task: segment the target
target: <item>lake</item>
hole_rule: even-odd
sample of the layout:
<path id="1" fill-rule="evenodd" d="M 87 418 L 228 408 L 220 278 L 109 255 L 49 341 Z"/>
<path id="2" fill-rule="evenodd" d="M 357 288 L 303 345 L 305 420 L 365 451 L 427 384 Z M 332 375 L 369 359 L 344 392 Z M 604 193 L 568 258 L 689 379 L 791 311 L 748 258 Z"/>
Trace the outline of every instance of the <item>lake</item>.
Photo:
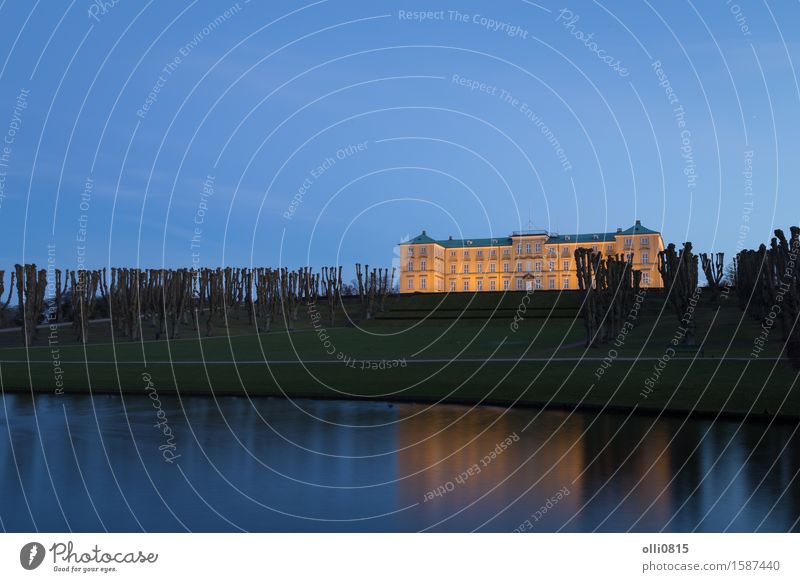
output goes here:
<path id="1" fill-rule="evenodd" d="M 143 395 L 91 396 L 4 394 L 0 411 L 0 525 L 4 531 L 496 531 L 643 532 L 800 531 L 799 425 L 756 423 L 502 408 L 354 401 L 179 397 L 152 399 Z"/>

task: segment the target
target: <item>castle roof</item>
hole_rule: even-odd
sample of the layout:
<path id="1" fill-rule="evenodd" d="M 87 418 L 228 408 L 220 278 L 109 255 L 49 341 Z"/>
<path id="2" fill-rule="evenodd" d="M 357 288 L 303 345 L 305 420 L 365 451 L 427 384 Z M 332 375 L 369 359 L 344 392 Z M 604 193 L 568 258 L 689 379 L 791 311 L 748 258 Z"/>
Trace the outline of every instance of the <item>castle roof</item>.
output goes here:
<path id="1" fill-rule="evenodd" d="M 513 238 L 538 234 L 546 236 L 545 244 L 594 243 L 613 242 L 617 236 L 652 234 L 659 234 L 659 232 L 642 226 L 640 220 L 636 220 L 634 225 L 625 230 L 619 229 L 615 232 L 579 234 L 558 234 L 545 231 L 514 233 L 510 236 L 503 237 L 460 239 L 449 238 L 445 240 L 436 240 L 427 235 L 425 230 L 419 235 L 407 241 L 399 243 L 402 245 L 434 243 L 446 248 L 490 247 L 495 246 L 508 246 L 513 244 Z"/>

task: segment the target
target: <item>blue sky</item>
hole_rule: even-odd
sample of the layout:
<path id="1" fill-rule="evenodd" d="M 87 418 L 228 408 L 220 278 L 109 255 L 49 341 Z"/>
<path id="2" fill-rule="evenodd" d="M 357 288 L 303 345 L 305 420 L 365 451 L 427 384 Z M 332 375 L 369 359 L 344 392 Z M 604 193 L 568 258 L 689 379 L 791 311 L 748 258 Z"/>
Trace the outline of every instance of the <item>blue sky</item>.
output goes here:
<path id="1" fill-rule="evenodd" d="M 133 2 L 76 2 L 2 2 L 0 15 L 0 139 L 10 138 L 0 170 L 0 263 L 6 268 L 19 260 L 43 262 L 52 244 L 59 267 L 123 265 L 255 265 L 392 264 L 398 241 L 423 229 L 437 238 L 504 235 L 529 225 L 563 233 L 612 231 L 640 219 L 671 242 L 693 241 L 697 250 L 732 252 L 767 241 L 773 228 L 798 224 L 798 148 L 800 101 L 797 76 L 799 6 L 795 3 L 724 2 L 454 2 Z M 432 12 L 419 21 L 415 11 Z"/>

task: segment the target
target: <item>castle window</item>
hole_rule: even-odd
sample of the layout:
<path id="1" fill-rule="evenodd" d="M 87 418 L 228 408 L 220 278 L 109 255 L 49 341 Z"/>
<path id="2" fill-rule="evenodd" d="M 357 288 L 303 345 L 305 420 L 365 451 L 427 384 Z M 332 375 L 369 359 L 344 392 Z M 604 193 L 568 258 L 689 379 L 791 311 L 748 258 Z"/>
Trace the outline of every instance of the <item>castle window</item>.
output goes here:
<path id="1" fill-rule="evenodd" d="M 503 272 L 507 273 L 508 271 L 509 273 L 509 264 L 508 262 L 504 262 L 503 265 Z"/>
<path id="2" fill-rule="evenodd" d="M 455 264 L 451 264 L 450 266 L 450 270 L 451 274 L 455 274 L 456 272 L 456 266 Z"/>
<path id="3" fill-rule="evenodd" d="M 626 237 L 624 240 L 624 245 L 627 247 L 631 247 L 632 245 L 632 238 L 630 237 Z"/>
<path id="4" fill-rule="evenodd" d="M 641 263 L 644 264 L 649 264 L 649 254 L 646 250 L 641 253 Z"/>
<path id="5" fill-rule="evenodd" d="M 535 271 L 537 272 L 541 272 L 542 268 L 542 264 L 541 261 L 536 261 L 535 264 Z M 530 271 L 530 268 L 528 268 L 528 271 Z M 527 264 L 530 265 L 530 263 Z"/>
<path id="6" fill-rule="evenodd" d="M 420 270 L 423 271 L 427 270 L 427 265 L 426 260 L 421 260 L 420 263 Z"/>
<path id="7" fill-rule="evenodd" d="M 463 283 L 463 290 L 465 291 L 469 291 L 469 280 L 464 280 Z"/>
<path id="8" fill-rule="evenodd" d="M 644 246 L 648 245 L 649 241 L 648 242 L 648 237 L 641 237 L 640 242 L 641 245 Z"/>
<path id="9" fill-rule="evenodd" d="M 491 280 L 490 283 L 490 291 L 495 291 L 496 289 L 496 282 L 495 280 Z"/>
<path id="10" fill-rule="evenodd" d="M 541 253 L 542 249 L 542 245 L 541 242 L 537 242 L 536 244 L 535 242 L 535 252 L 537 253 Z"/>
<path id="11" fill-rule="evenodd" d="M 451 280 L 450 283 L 450 291 L 453 291 L 453 293 L 456 289 L 456 282 L 455 280 Z"/>
<path id="12" fill-rule="evenodd" d="M 413 272 L 414 270 L 414 264 L 412 260 L 410 260 L 408 261 L 407 270 L 409 272 Z"/>
<path id="13" fill-rule="evenodd" d="M 503 256 L 509 256 L 510 254 L 510 249 L 508 248 L 504 248 L 503 251 Z"/>
<path id="14" fill-rule="evenodd" d="M 564 260 L 563 263 L 563 270 L 568 271 L 570 268 L 570 261 L 568 260 Z"/>
<path id="15" fill-rule="evenodd" d="M 465 259 L 469 259 L 469 250 L 464 250 L 463 255 L 463 256 Z"/>
<path id="16" fill-rule="evenodd" d="M 465 264 L 463 266 L 463 273 L 467 274 L 468 272 L 469 274 L 469 265 Z"/>
<path id="17" fill-rule="evenodd" d="M 548 266 L 549 271 L 554 271 L 555 269 L 555 262 L 553 261 L 549 261 Z"/>
<path id="18" fill-rule="evenodd" d="M 548 281 L 548 288 L 552 290 L 556 289 L 556 278 L 554 277 L 550 277 Z"/>
<path id="19" fill-rule="evenodd" d="M 569 289 L 569 277 L 563 277 L 562 282 L 562 288 L 565 289 Z"/>
<path id="20" fill-rule="evenodd" d="M 423 255 L 427 255 L 427 247 L 424 246 L 420 248 L 420 254 Z"/>
<path id="21" fill-rule="evenodd" d="M 407 252 L 407 256 L 409 257 L 413 257 L 414 255 L 414 248 L 412 247 L 408 247 Z"/>
<path id="22" fill-rule="evenodd" d="M 517 280 L 517 285 L 516 283 L 517 290 L 521 290 L 524 289 L 524 283 L 523 279 L 519 278 Z"/>
<path id="23" fill-rule="evenodd" d="M 414 283 L 413 278 L 408 278 L 407 281 L 407 289 L 412 290 L 413 290 L 414 286 L 413 281 Z"/>
<path id="24" fill-rule="evenodd" d="M 427 278 L 425 277 L 421 277 L 420 280 L 420 288 L 422 289 L 426 289 L 427 287 Z"/>
<path id="25" fill-rule="evenodd" d="M 531 252 L 531 245 L 530 243 L 526 243 L 525 247 L 527 255 L 528 254 Z"/>
<path id="26" fill-rule="evenodd" d="M 477 283 L 477 291 L 483 291 L 483 282 L 482 280 L 478 280 Z"/>
<path id="27" fill-rule="evenodd" d="M 542 289 L 542 281 L 540 277 L 536 277 L 534 281 L 534 288 L 537 289 Z"/>
<path id="28" fill-rule="evenodd" d="M 509 286 L 509 281 L 510 280 L 507 279 L 503 280 L 503 288 L 504 290 L 508 290 Z"/>
<path id="29" fill-rule="evenodd" d="M 483 265 L 480 263 L 478 263 L 476 267 L 477 267 L 477 273 L 483 273 Z"/>
<path id="30" fill-rule="evenodd" d="M 494 263 L 490 263 L 490 272 L 492 273 L 496 272 L 496 264 Z"/>
<path id="31" fill-rule="evenodd" d="M 642 275 L 642 283 L 649 286 L 650 282 L 650 273 L 648 272 L 643 272 Z"/>

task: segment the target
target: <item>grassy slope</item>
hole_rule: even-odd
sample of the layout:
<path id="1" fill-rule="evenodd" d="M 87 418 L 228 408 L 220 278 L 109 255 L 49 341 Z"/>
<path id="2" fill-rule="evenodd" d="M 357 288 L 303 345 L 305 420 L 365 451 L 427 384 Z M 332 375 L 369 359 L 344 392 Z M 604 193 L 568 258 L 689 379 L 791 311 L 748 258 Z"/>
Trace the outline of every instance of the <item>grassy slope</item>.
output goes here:
<path id="1" fill-rule="evenodd" d="M 574 317 L 579 298 L 576 294 L 537 293 L 532 299 L 516 332 L 509 325 L 523 294 L 512 293 L 501 299 L 500 295 L 413 296 L 396 298 L 387 313 L 361 328 L 339 327 L 326 330 L 331 342 L 325 346 L 303 315 L 295 331 L 278 330 L 256 336 L 244 317 L 230 320 L 228 335 L 198 339 L 196 330 L 186 327 L 180 340 L 135 342 L 119 337 L 113 345 L 107 323 L 93 326 L 94 345 L 68 345 L 73 332 L 60 329 L 57 356 L 64 371 L 65 391 L 142 392 L 146 384 L 141 375 L 149 372 L 160 395 L 177 390 L 181 393 L 385 398 L 507 403 L 636 407 L 655 410 L 743 413 L 751 412 L 800 416 L 800 397 L 793 387 L 797 373 L 784 361 L 775 361 L 781 347 L 778 329 L 759 359 L 746 361 L 760 328 L 731 304 L 700 310 L 697 321 L 698 339 L 704 350 L 681 351 L 666 366 L 651 394 L 645 398 L 640 394 L 657 358 L 663 355 L 677 327 L 675 314 L 668 310 L 660 314 L 661 302 L 654 292 L 647 301 L 638 326 L 620 347 L 606 345 L 584 350 L 582 321 Z M 26 350 L 18 347 L 0 348 L 3 389 L 55 390 L 53 354 L 47 345 Z M 362 360 L 391 360 L 404 358 L 406 366 L 375 370 L 362 369 Z M 618 350 L 616 358 L 599 378 L 594 374 L 611 348 Z M 2 346 L 20 341 L 4 336 Z M 224 334 L 224 325 L 217 326 L 214 333 Z M 347 367 L 337 355 L 354 362 Z M 145 327 L 146 340 L 154 332 Z"/>

